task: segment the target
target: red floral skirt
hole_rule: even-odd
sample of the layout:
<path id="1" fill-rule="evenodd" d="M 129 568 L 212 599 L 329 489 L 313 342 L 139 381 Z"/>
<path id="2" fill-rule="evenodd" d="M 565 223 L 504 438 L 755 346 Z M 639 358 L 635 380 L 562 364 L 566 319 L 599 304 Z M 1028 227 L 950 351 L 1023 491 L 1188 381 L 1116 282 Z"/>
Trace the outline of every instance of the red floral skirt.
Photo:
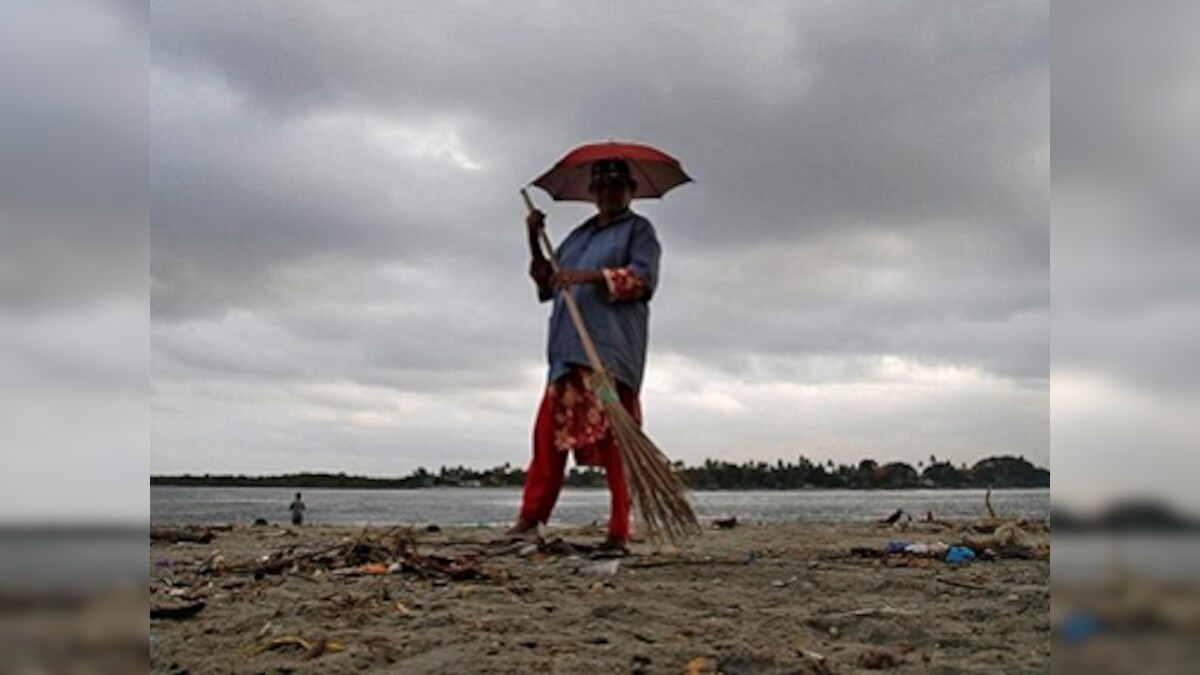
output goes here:
<path id="1" fill-rule="evenodd" d="M 613 433 L 609 419 L 598 394 L 590 368 L 575 367 L 565 376 L 548 385 L 546 397 L 553 410 L 554 444 L 556 449 L 565 452 L 573 450 L 577 466 L 606 466 L 605 453 L 619 451 Z M 623 405 L 636 420 L 640 422 L 640 406 L 637 394 L 627 387 L 618 383 L 618 395 Z"/>

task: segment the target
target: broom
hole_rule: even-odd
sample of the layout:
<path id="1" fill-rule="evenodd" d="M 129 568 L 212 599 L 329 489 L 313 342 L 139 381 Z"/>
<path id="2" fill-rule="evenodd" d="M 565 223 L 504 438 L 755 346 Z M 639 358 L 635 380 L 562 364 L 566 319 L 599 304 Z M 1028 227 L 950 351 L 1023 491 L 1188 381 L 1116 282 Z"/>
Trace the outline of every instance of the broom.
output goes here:
<path id="1" fill-rule="evenodd" d="M 638 424 L 620 402 L 613 379 L 601 360 L 585 324 L 572 292 L 567 288 L 563 296 L 592 368 L 593 387 L 605 410 L 621 454 L 622 466 L 636 511 L 644 525 L 646 535 L 653 543 L 665 540 L 675 542 L 700 533 L 700 527 L 687 495 L 687 487 L 673 470 L 668 459 L 642 431 Z M 548 258 L 554 272 L 560 271 L 555 250 L 545 231 L 540 229 L 540 244 L 549 253 Z M 530 213 L 536 208 L 526 190 L 521 188 L 521 194 Z"/>

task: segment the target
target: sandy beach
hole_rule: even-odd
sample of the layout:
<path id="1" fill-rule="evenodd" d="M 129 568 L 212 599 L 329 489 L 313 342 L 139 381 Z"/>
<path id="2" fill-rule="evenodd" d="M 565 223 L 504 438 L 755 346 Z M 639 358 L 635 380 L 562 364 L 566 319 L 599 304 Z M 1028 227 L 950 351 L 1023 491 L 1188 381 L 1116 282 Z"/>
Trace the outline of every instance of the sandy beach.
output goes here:
<path id="1" fill-rule="evenodd" d="M 740 524 L 730 529 L 707 528 L 703 537 L 671 549 L 635 540 L 629 555 L 619 559 L 595 558 L 591 550 L 604 537 L 601 529 L 545 529 L 542 545 L 505 541 L 498 528 L 393 528 L 238 526 L 214 531 L 209 542 L 153 541 L 150 549 L 152 670 L 161 673 L 333 673 L 356 672 L 441 673 L 849 673 L 888 670 L 899 673 L 1017 673 L 1050 671 L 1049 562 L 1039 554 L 1021 559 L 1005 556 L 953 566 L 937 558 L 907 555 L 877 556 L 890 541 L 954 544 L 979 535 L 964 524 L 911 523 L 904 531 L 883 524 L 801 523 L 793 524 Z M 1023 542 L 1048 552 L 1049 529 L 1036 523 L 1021 529 Z"/>

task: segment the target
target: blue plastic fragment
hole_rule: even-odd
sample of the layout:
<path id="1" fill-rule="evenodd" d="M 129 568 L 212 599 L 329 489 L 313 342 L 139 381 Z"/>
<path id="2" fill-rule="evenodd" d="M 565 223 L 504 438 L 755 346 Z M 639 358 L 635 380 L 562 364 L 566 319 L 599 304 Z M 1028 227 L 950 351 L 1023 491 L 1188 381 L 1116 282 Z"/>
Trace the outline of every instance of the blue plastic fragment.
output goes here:
<path id="1" fill-rule="evenodd" d="M 1067 641 L 1076 643 L 1090 640 L 1103 632 L 1103 625 L 1099 619 L 1093 615 L 1082 612 L 1076 612 L 1065 619 L 1059 628 L 1059 634 Z"/>
<path id="2" fill-rule="evenodd" d="M 948 551 L 945 559 L 947 563 L 954 564 L 959 564 L 970 561 L 976 558 L 976 554 L 971 548 L 964 546 L 952 546 Z"/>

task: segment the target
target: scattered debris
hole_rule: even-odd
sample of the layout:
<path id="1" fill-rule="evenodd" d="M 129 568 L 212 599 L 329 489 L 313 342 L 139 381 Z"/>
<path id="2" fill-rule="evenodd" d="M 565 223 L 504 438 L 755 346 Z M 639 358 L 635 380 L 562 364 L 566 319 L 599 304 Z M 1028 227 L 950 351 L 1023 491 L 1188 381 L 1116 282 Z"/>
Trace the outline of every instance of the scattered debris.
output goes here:
<path id="1" fill-rule="evenodd" d="M 173 606 L 151 606 L 150 611 L 150 619 L 181 620 L 187 619 L 193 617 L 206 607 L 205 601 L 196 601 L 188 604 Z"/>
<path id="2" fill-rule="evenodd" d="M 630 569 L 643 569 L 672 566 L 686 566 L 735 565 L 740 566 L 752 563 L 757 560 L 757 554 L 752 551 L 746 558 L 738 559 L 719 559 L 708 556 L 701 558 L 678 558 L 659 560 L 647 560 L 635 561 L 626 563 L 626 567 Z"/>
<path id="3" fill-rule="evenodd" d="M 955 565 L 961 564 L 976 559 L 976 553 L 972 548 L 965 546 L 952 546 L 946 554 L 945 561 L 950 564 Z"/>
<path id="4" fill-rule="evenodd" d="M 811 627 L 829 632 L 831 636 L 836 637 L 840 631 L 839 626 L 864 618 L 911 617 L 923 616 L 920 611 L 899 609 L 885 606 L 877 608 L 867 608 L 851 611 L 827 614 L 812 617 L 807 620 L 807 624 Z"/>
<path id="5" fill-rule="evenodd" d="M 904 515 L 904 511 L 901 509 L 896 509 L 892 514 L 885 518 L 880 521 L 881 523 L 890 525 L 895 523 L 899 521 L 902 516 Z"/>
<path id="6" fill-rule="evenodd" d="M 985 586 L 939 577 L 935 577 L 935 581 L 944 584 L 961 588 L 973 590 L 987 591 L 992 590 Z"/>
<path id="7" fill-rule="evenodd" d="M 765 672 L 776 672 L 774 661 L 760 656 L 735 654 L 721 659 L 717 665 L 717 674 L 722 675 L 759 675 Z"/>
<path id="8" fill-rule="evenodd" d="M 304 567 L 327 571 L 332 574 L 351 576 L 411 573 L 422 577 L 458 581 L 477 579 L 500 581 L 500 577 L 482 568 L 474 556 L 460 555 L 451 557 L 436 554 L 424 555 L 417 553 L 415 541 L 410 530 L 403 528 L 393 528 L 377 535 L 365 530 L 354 539 L 326 549 L 297 553 L 292 546 L 256 561 L 225 567 L 226 571 L 252 575 L 257 579 L 286 572 L 297 573 Z"/>
<path id="9" fill-rule="evenodd" d="M 882 670 L 895 668 L 903 662 L 893 655 L 887 652 L 878 650 L 871 650 L 861 654 L 858 659 L 858 665 L 863 668 L 870 670 Z"/>
<path id="10" fill-rule="evenodd" d="M 790 672 L 796 675 L 833 675 L 833 671 L 831 670 L 825 657 L 814 652 L 808 652 L 802 656 L 802 660 L 799 666 Z"/>
<path id="11" fill-rule="evenodd" d="M 345 647 L 339 643 L 323 638 L 310 641 L 298 636 L 283 636 L 269 640 L 244 646 L 240 651 L 247 656 L 255 656 L 265 652 L 293 646 L 300 647 L 306 660 L 316 658 L 324 654 L 344 651 Z"/>
<path id="12" fill-rule="evenodd" d="M 1018 523 L 1012 522 L 1005 522 L 996 525 L 989 536 L 981 537 L 964 536 L 964 543 L 978 551 L 986 553 L 985 558 L 1036 559 L 1049 559 L 1050 551 L 1048 542 L 1037 544 L 1031 543 L 1030 538 L 1024 529 Z"/>
<path id="13" fill-rule="evenodd" d="M 225 562 L 225 558 L 220 550 L 216 550 L 209 555 L 197 568 L 197 573 L 201 575 L 206 575 L 218 573 L 223 569 Z"/>
<path id="14" fill-rule="evenodd" d="M 831 675 L 832 672 L 829 667 L 827 657 L 820 653 L 809 650 L 803 642 L 797 641 L 794 645 L 794 649 L 797 655 L 801 656 L 802 662 L 801 666 L 793 671 L 802 675 Z"/>
<path id="15" fill-rule="evenodd" d="M 918 568 L 922 569 L 932 567 L 934 561 L 928 557 L 922 556 L 904 555 L 889 557 L 886 561 L 886 566 L 892 568 Z"/>
<path id="16" fill-rule="evenodd" d="M 736 516 L 727 518 L 713 520 L 714 529 L 734 529 L 738 524 L 738 520 Z"/>
<path id="17" fill-rule="evenodd" d="M 938 551 L 936 549 L 944 547 L 948 550 L 948 546 L 939 542 L 933 545 L 917 542 L 909 545 L 905 547 L 904 552 L 919 556 L 930 555 L 930 554 L 937 555 Z"/>
<path id="18" fill-rule="evenodd" d="M 715 533 L 711 546 L 689 544 L 671 553 L 635 544 L 633 557 L 600 561 L 588 559 L 605 533 L 580 538 L 555 530 L 543 542 L 500 543 L 497 530 L 478 532 L 448 526 L 442 534 L 428 534 L 420 521 L 410 528 L 301 529 L 295 538 L 273 538 L 279 527 L 255 531 L 245 523 L 207 548 L 154 543 L 149 561 L 171 560 L 170 568 L 151 569 L 152 612 L 203 599 L 209 606 L 189 621 L 152 621 L 151 626 L 164 641 L 155 656 L 164 670 L 181 654 L 221 669 L 399 669 L 414 647 L 460 630 L 480 635 L 478 654 L 497 672 L 518 660 L 545 660 L 574 648 L 604 661 L 596 671 L 726 673 L 786 672 L 809 675 L 888 669 L 920 671 L 922 659 L 948 671 L 967 658 L 968 647 L 995 636 L 957 634 L 943 645 L 940 620 L 1003 621 L 1022 630 L 1045 609 L 1049 593 L 1038 584 L 1050 573 L 1045 565 L 977 563 L 964 569 L 950 570 L 944 554 L 967 538 L 985 540 L 998 551 L 1049 539 L 1012 521 L 998 524 L 989 535 L 970 534 L 962 522 L 951 532 L 914 529 L 901 535 L 866 521 L 841 530 L 821 527 L 811 540 L 801 528 L 794 544 L 763 536 L 769 529 L 741 521 L 735 533 Z M 743 589 L 768 605 L 788 596 L 804 602 L 785 603 L 791 628 L 781 625 L 781 641 L 761 652 L 776 660 L 766 669 L 747 645 L 756 644 L 754 601 L 735 606 Z M 655 608 L 638 614 L 632 595 L 688 598 L 681 589 L 704 596 L 697 604 L 711 620 L 654 627 Z M 608 603 L 628 609 L 572 630 L 564 641 L 533 637 L 569 618 L 561 601 L 565 591 L 589 609 Z M 676 634 L 685 635 L 696 659 L 670 651 Z M 1119 629 L 1104 613 L 1095 611 L 1109 634 Z M 1056 640 L 1067 639 L 1068 629 L 1050 621 Z M 866 560 L 844 560 L 850 544 L 865 544 L 853 550 Z M 930 566 L 929 571 L 889 570 L 890 566 Z M 497 584 L 455 582 L 474 575 Z M 301 660 L 344 650 L 348 652 L 310 662 Z M 506 616 L 530 618 L 517 629 Z M 1006 602 L 1004 596 L 1020 592 L 1021 603 Z M 654 661 L 630 659 L 643 651 Z M 211 646 L 222 654 L 201 654 Z"/>
<path id="19" fill-rule="evenodd" d="M 605 560 L 607 561 L 598 562 L 581 569 L 581 573 L 594 576 L 613 576 L 617 574 L 621 561 L 617 559 Z"/>
<path id="20" fill-rule="evenodd" d="M 899 609 L 886 606 L 876 608 L 867 608 L 845 612 L 824 615 L 820 618 L 825 621 L 839 621 L 850 618 L 879 617 L 912 617 L 921 615 L 921 611 Z"/>
<path id="21" fill-rule="evenodd" d="M 385 575 L 390 573 L 391 569 L 389 565 L 381 562 L 365 563 L 357 567 L 340 568 L 331 571 L 332 574 L 343 576 Z"/>
<path id="22" fill-rule="evenodd" d="M 1079 643 L 1087 641 L 1101 634 L 1104 630 L 1104 625 L 1098 617 L 1090 613 L 1084 612 L 1076 612 L 1067 617 L 1058 627 L 1057 634 L 1068 642 Z"/>
<path id="23" fill-rule="evenodd" d="M 215 536 L 209 528 L 174 528 L 152 527 L 150 531 L 150 541 L 184 542 L 206 544 L 211 542 Z"/>
<path id="24" fill-rule="evenodd" d="M 1018 559 L 1023 560 L 1047 560 L 1051 552 L 1048 536 L 1034 540 L 1022 527 L 1019 521 L 1006 521 L 998 523 L 987 523 L 962 526 L 966 531 L 975 532 L 986 530 L 988 536 L 977 536 L 967 533 L 954 545 L 939 541 L 933 543 L 898 541 L 889 541 L 881 548 L 861 546 L 850 547 L 849 557 L 874 559 L 889 558 L 889 566 L 908 567 L 926 567 L 925 563 L 917 562 L 912 558 L 942 559 L 949 564 L 959 564 L 974 560 Z M 1041 528 L 1043 532 L 1048 533 L 1044 526 L 1029 522 L 1028 527 Z"/>
<path id="25" fill-rule="evenodd" d="M 952 529 L 956 526 L 950 522 L 936 518 L 932 510 L 928 510 L 923 518 L 922 523 L 936 525 L 945 528 Z"/>

